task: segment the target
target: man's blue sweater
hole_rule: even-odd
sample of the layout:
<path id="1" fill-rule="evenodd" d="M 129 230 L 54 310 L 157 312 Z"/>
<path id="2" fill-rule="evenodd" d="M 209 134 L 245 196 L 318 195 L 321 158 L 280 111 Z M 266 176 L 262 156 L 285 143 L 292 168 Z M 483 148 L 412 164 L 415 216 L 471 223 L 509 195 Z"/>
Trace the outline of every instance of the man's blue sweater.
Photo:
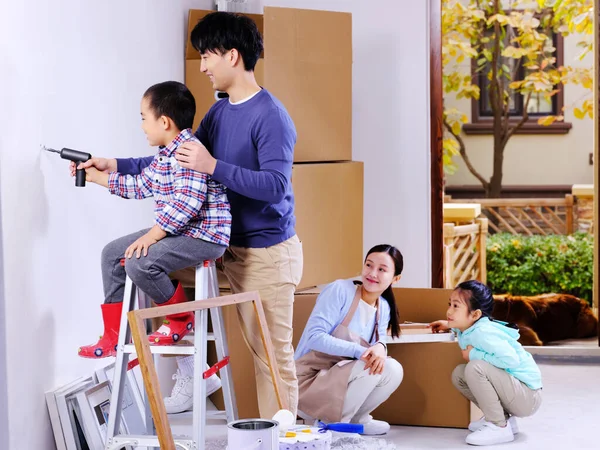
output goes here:
<path id="1" fill-rule="evenodd" d="M 241 103 L 233 104 L 225 99 L 216 102 L 207 113 L 195 134 L 218 162 L 212 178 L 226 186 L 232 214 L 232 231 L 230 245 L 249 248 L 264 248 L 280 243 L 295 235 L 294 199 L 291 182 L 294 146 L 296 141 L 296 132 L 294 124 L 283 105 L 267 91 L 268 90 L 263 89 L 253 97 Z M 137 174 L 151 162 L 153 157 L 141 158 L 117 159 L 117 171 L 124 174 Z"/>

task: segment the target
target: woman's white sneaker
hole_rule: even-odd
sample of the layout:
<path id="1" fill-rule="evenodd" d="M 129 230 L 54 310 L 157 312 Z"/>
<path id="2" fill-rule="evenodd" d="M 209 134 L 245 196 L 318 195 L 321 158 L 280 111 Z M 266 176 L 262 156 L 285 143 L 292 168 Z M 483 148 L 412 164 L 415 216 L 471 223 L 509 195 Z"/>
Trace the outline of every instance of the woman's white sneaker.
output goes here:
<path id="1" fill-rule="evenodd" d="M 372 420 L 364 424 L 363 425 L 364 429 L 362 435 L 382 435 L 387 433 L 390 429 L 390 425 L 386 422 L 372 419 Z"/>

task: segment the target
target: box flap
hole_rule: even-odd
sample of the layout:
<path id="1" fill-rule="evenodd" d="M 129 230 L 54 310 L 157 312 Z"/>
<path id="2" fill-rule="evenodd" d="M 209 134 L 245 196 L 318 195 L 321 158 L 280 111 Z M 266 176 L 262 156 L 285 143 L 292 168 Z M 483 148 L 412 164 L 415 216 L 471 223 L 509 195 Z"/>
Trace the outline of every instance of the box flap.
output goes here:
<path id="1" fill-rule="evenodd" d="M 304 10 L 287 8 L 264 7 L 265 66 L 265 85 L 286 107 L 296 126 L 298 133 L 296 161 L 319 161 L 324 159 L 322 154 L 327 154 L 330 161 L 351 159 L 352 133 L 352 16 L 348 13 Z"/>
<path id="2" fill-rule="evenodd" d="M 200 55 L 194 48 L 191 44 L 190 38 L 191 32 L 195 26 L 202 18 L 211 13 L 216 12 L 213 10 L 195 10 L 193 9 L 189 11 L 188 22 L 187 36 L 186 51 L 186 59 L 200 59 Z M 255 21 L 260 32 L 263 34 L 263 16 L 258 14 L 242 14 L 251 18 Z"/>

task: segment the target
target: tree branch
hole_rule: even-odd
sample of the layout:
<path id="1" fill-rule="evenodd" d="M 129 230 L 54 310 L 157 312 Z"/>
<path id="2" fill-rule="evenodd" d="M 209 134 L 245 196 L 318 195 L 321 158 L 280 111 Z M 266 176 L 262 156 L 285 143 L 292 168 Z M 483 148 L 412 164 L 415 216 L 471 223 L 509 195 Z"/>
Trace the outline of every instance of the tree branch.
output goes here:
<path id="1" fill-rule="evenodd" d="M 483 178 L 482 174 L 479 174 L 472 164 L 466 152 L 466 147 L 464 141 L 461 136 L 453 133 L 452 128 L 449 124 L 445 118 L 443 121 L 445 127 L 448 131 L 457 141 L 459 145 L 459 153 L 464 161 L 471 174 L 478 179 L 486 191 L 488 188 L 489 182 Z"/>

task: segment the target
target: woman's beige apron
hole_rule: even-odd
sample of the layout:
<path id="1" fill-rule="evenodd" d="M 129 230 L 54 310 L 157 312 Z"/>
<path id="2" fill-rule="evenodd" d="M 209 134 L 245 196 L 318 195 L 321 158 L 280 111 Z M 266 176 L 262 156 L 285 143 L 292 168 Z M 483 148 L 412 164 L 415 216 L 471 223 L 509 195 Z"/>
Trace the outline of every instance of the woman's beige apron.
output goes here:
<path id="1" fill-rule="evenodd" d="M 296 361 L 296 367 L 299 389 L 299 402 L 298 409 L 312 417 L 329 423 L 341 421 L 342 411 L 352 369 L 357 360 L 344 357 L 335 356 L 315 351 L 311 351 Z M 361 294 L 361 286 L 358 286 L 351 306 L 347 314 L 339 326 L 334 329 L 332 336 L 344 340 L 360 344 L 367 349 L 371 345 L 348 328 L 351 321 L 359 305 Z M 378 299 L 375 324 L 371 340 L 375 337 L 379 340 L 378 326 L 380 311 Z"/>

